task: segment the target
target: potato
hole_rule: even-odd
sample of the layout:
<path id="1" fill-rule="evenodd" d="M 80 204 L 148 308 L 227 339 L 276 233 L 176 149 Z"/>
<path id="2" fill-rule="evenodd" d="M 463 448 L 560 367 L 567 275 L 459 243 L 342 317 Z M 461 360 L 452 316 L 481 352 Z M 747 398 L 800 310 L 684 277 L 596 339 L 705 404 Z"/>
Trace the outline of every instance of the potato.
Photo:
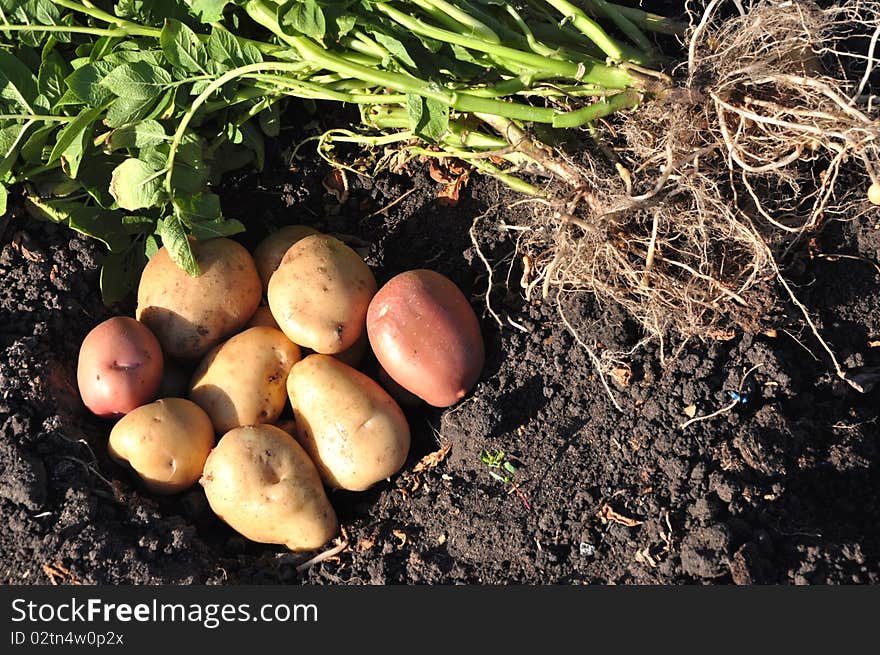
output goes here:
<path id="1" fill-rule="evenodd" d="M 451 280 L 434 271 L 419 269 L 398 274 L 382 287 L 372 300 L 367 317 L 367 328 L 370 344 L 377 359 L 390 377 L 404 388 L 434 406 L 447 407 L 459 401 L 475 384 L 481 373 L 485 361 L 484 345 L 478 321 L 467 299 Z"/>
<path id="2" fill-rule="evenodd" d="M 77 381 L 80 394 L 85 405 L 98 416 L 111 417 L 123 415 L 141 405 L 153 400 L 163 377 L 163 356 L 159 342 L 147 326 L 129 317 L 119 316 L 104 321 L 89 332 L 82 343 L 78 356 Z"/>
<path id="3" fill-rule="evenodd" d="M 185 490 L 199 480 L 206 460 L 214 444 L 214 431 L 208 415 L 191 401 L 180 398 L 165 398 L 140 407 L 127 414 L 112 429 L 108 444 L 110 456 L 117 462 L 129 464 L 139 476 L 150 491 L 159 494 L 172 494 Z"/>
<path id="4" fill-rule="evenodd" d="M 325 483 L 332 487 L 356 491 L 364 490 L 397 472 L 405 463 L 410 445 L 410 430 L 404 414 L 392 398 L 371 378 L 328 355 L 313 354 L 294 365 L 288 378 L 287 386 L 296 421 L 297 438 L 315 463 Z"/>
<path id="5" fill-rule="evenodd" d="M 286 401 L 286 379 L 291 368 L 300 358 L 300 349 L 278 330 L 266 327 L 254 327 L 237 334 L 208 353 L 193 374 L 189 397 L 209 415 L 217 432 L 221 434 L 240 426 L 274 422 L 280 416 Z"/>
<path id="6" fill-rule="evenodd" d="M 277 323 L 274 318 L 268 305 L 260 305 L 245 326 L 245 329 L 253 327 L 269 327 L 280 330 Z"/>
<path id="7" fill-rule="evenodd" d="M 295 243 L 307 236 L 319 233 L 316 229 L 303 225 L 291 225 L 285 226 L 270 234 L 258 244 L 253 254 L 256 266 L 263 285 L 264 292 L 268 289 L 269 279 L 277 268 L 288 249 Z"/>
<path id="8" fill-rule="evenodd" d="M 173 262 L 164 246 L 149 261 L 143 272 L 138 289 L 137 318 L 151 328 L 156 335 L 166 355 L 184 359 L 200 358 L 225 337 L 238 331 L 253 315 L 261 299 L 261 282 L 252 258 L 245 248 L 236 242 L 226 238 L 218 238 L 191 242 L 192 249 L 202 273 L 197 277 L 190 276 Z"/>
<path id="9" fill-rule="evenodd" d="M 268 300 L 272 313 L 282 331 L 295 343 L 319 353 L 329 354 L 338 353 L 354 345 L 363 330 L 367 308 L 376 288 L 376 281 L 370 269 L 356 252 L 337 239 L 324 235 L 313 235 L 301 239 L 288 250 L 268 284 Z"/>
<path id="10" fill-rule="evenodd" d="M 256 542 L 282 544 L 294 551 L 314 550 L 320 547 L 337 534 L 338 524 L 335 513 L 325 493 L 315 466 L 301 446 L 287 433 L 272 425 L 237 427 L 224 435 L 209 456 L 201 479 L 210 507 L 227 524 L 244 536 Z"/>

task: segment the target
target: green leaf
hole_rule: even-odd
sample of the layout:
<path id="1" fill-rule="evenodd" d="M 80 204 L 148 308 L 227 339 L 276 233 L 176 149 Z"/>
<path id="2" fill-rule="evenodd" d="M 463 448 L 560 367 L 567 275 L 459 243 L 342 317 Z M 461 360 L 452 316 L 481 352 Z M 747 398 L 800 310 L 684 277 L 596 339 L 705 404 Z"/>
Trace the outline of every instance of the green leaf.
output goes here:
<path id="1" fill-rule="evenodd" d="M 5 186 L 2 184 L 0 184 L 0 217 L 4 216 L 7 210 L 7 192 Z"/>
<path id="2" fill-rule="evenodd" d="M 106 76 L 101 80 L 100 84 L 110 90 L 117 96 L 129 99 L 153 100 L 159 96 L 163 90 L 173 82 L 172 77 L 165 69 L 146 62 L 140 61 L 117 66 Z"/>
<path id="3" fill-rule="evenodd" d="M 112 91 L 99 83 L 115 68 L 112 64 L 102 61 L 88 63 L 78 68 L 66 78 L 65 83 L 72 94 L 82 102 L 93 107 L 102 106 L 111 100 L 114 95 Z"/>
<path id="4" fill-rule="evenodd" d="M 52 133 L 58 128 L 58 124 L 48 124 L 35 131 L 23 144 L 20 151 L 20 155 L 24 161 L 30 164 L 41 164 L 44 160 L 44 150 Z"/>
<path id="5" fill-rule="evenodd" d="M 201 271 L 193 253 L 182 223 L 177 216 L 173 216 L 160 220 L 157 227 L 157 231 L 172 260 L 192 277 L 200 275 Z"/>
<path id="6" fill-rule="evenodd" d="M 48 99 L 50 105 L 56 104 L 57 100 L 61 98 L 67 89 L 65 82 L 65 68 L 64 63 L 60 56 L 57 52 L 53 52 L 41 64 L 38 74 L 38 91 Z"/>
<path id="7" fill-rule="evenodd" d="M 174 212 L 181 222 L 188 228 L 195 238 L 199 240 L 230 236 L 245 231 L 244 227 L 238 220 L 227 220 L 222 217 L 219 197 L 212 193 L 201 193 L 190 196 L 174 198 Z"/>
<path id="8" fill-rule="evenodd" d="M 167 19 L 160 34 L 160 44 L 163 52 L 167 59 L 175 66 L 182 68 L 191 73 L 206 73 L 208 56 L 205 48 L 194 31 L 180 21 Z"/>
<path id="9" fill-rule="evenodd" d="M 77 181 L 101 208 L 110 209 L 114 207 L 115 201 L 109 191 L 113 171 L 123 159 L 111 156 L 92 157 L 88 161 L 88 165 L 80 167 L 77 177 Z"/>
<path id="10" fill-rule="evenodd" d="M 240 130 L 243 138 L 242 144 L 254 153 L 254 162 L 255 168 L 259 171 L 263 170 L 265 159 L 265 142 L 259 130 L 249 121 L 241 126 Z"/>
<path id="11" fill-rule="evenodd" d="M 236 38 L 226 29 L 218 26 L 213 28 L 206 45 L 208 54 L 212 60 L 221 63 L 227 68 L 236 67 L 242 65 L 243 61 L 243 54 L 241 46 Z"/>
<path id="12" fill-rule="evenodd" d="M 172 178 L 172 184 L 175 194 L 192 194 L 200 192 L 204 187 L 210 173 L 209 167 L 204 155 L 202 140 L 196 134 L 188 133 L 182 140 L 176 153 Z"/>
<path id="13" fill-rule="evenodd" d="M 224 7 L 228 4 L 229 0 L 187 0 L 187 3 L 190 7 L 190 12 L 204 23 L 211 23 L 220 21 L 223 15 Z"/>
<path id="14" fill-rule="evenodd" d="M 146 237 L 145 242 L 145 246 L 144 251 L 146 258 L 151 259 L 157 253 L 160 247 L 156 238 L 152 233 Z"/>
<path id="15" fill-rule="evenodd" d="M 82 141 L 84 134 L 92 125 L 102 112 L 102 108 L 86 108 L 63 128 L 58 137 L 48 160 L 46 164 L 50 164 L 57 160 L 78 140 Z"/>
<path id="16" fill-rule="evenodd" d="M 108 146 L 111 151 L 121 148 L 135 148 L 139 149 L 164 143 L 171 138 L 166 135 L 164 128 L 157 120 L 144 120 L 143 121 L 113 130 L 108 141 Z"/>
<path id="17" fill-rule="evenodd" d="M 8 0 L 0 5 L 7 22 L 11 24 L 28 25 L 56 25 L 60 18 L 60 12 L 50 0 Z M 16 38 L 24 45 L 37 48 L 43 40 L 47 39 L 47 33 L 21 31 L 16 33 Z M 60 33 L 56 35 L 58 40 L 66 42 L 70 38 L 66 35 Z"/>
<path id="18" fill-rule="evenodd" d="M 416 62 L 411 58 L 404 45 L 401 41 L 387 34 L 377 31 L 370 32 L 377 42 L 384 47 L 401 63 L 408 67 L 417 68 Z"/>
<path id="19" fill-rule="evenodd" d="M 277 103 L 274 103 L 266 109 L 259 113 L 258 118 L 259 124 L 265 135 L 271 138 L 277 137 L 280 133 L 281 118 Z"/>
<path id="20" fill-rule="evenodd" d="M 0 180 L 4 179 L 6 175 L 10 172 L 18 156 L 20 146 L 24 143 L 28 133 L 32 127 L 37 124 L 33 121 L 29 121 L 22 125 L 11 125 L 4 128 L 0 128 Z"/>
<path id="21" fill-rule="evenodd" d="M 242 55 L 242 65 L 246 65 L 263 62 L 262 54 L 259 49 L 250 43 L 241 43 Z"/>
<path id="22" fill-rule="evenodd" d="M 144 243 L 136 242 L 123 252 L 107 254 L 103 261 L 100 276 L 100 286 L 103 302 L 109 306 L 123 300 L 136 286 L 147 261 Z"/>
<path id="23" fill-rule="evenodd" d="M 353 15 L 342 15 L 335 18 L 337 29 L 337 37 L 341 37 L 347 34 L 354 29 L 357 21 L 357 17 Z"/>
<path id="24" fill-rule="evenodd" d="M 123 231 L 127 234 L 132 235 L 144 235 L 151 234 L 155 231 L 156 225 L 156 220 L 147 216 L 135 215 L 129 215 L 123 217 L 121 222 Z"/>
<path id="25" fill-rule="evenodd" d="M 102 60 L 111 64 L 115 67 L 127 63 L 135 63 L 142 62 L 161 67 L 167 66 L 167 63 L 161 50 L 139 50 L 118 49 L 108 55 Z M 117 47 L 121 48 L 128 43 L 125 43 Z"/>
<path id="26" fill-rule="evenodd" d="M 210 222 L 223 220 L 219 196 L 212 193 L 199 193 L 189 196 L 174 197 L 173 204 L 175 213 L 185 226 L 190 227 L 197 222 Z"/>
<path id="27" fill-rule="evenodd" d="M 111 179 L 110 191 L 120 208 L 128 210 L 134 210 L 158 206 L 164 201 L 164 191 L 162 185 L 162 175 L 146 163 L 136 158 L 126 160 L 114 169 Z"/>
<path id="28" fill-rule="evenodd" d="M 449 119 L 449 108 L 446 104 L 419 96 L 411 94 L 407 96 L 407 109 L 410 122 L 410 127 L 416 135 L 430 142 L 436 142 L 448 131 Z"/>
<path id="29" fill-rule="evenodd" d="M 316 0 L 289 0 L 278 8 L 278 19 L 283 29 L 288 26 L 292 31 L 317 39 L 323 39 L 326 32 L 326 24 L 323 11 Z"/>
<path id="30" fill-rule="evenodd" d="M 119 97 L 114 100 L 107 110 L 104 120 L 104 123 L 111 128 L 116 128 L 131 123 L 137 122 L 149 115 L 155 102 L 155 98 Z"/>
<path id="31" fill-rule="evenodd" d="M 118 212 L 99 211 L 92 207 L 88 207 L 78 201 L 53 199 L 49 200 L 43 198 L 28 196 L 25 200 L 25 206 L 29 213 L 37 218 L 65 225 L 78 232 L 101 241 L 111 252 L 117 252 L 125 249 L 130 242 L 129 237 L 120 230 L 120 216 Z"/>
<path id="32" fill-rule="evenodd" d="M 0 98 L 11 101 L 29 113 L 34 113 L 32 105 L 38 93 L 36 80 L 28 68 L 17 58 L 4 50 L 0 50 Z"/>

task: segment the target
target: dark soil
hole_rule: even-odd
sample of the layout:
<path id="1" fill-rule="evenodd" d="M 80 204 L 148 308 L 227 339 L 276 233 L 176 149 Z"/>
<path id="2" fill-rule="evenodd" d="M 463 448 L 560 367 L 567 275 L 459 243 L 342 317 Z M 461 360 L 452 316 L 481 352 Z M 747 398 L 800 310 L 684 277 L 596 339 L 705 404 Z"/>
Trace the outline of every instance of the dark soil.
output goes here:
<path id="1" fill-rule="evenodd" d="M 555 303 L 523 300 L 514 233 L 499 231 L 499 222 L 517 220 L 504 209 L 511 196 L 495 183 L 474 177 L 456 208 L 439 205 L 436 186 L 416 164 L 409 176 L 352 179 L 351 197 L 341 207 L 323 186 L 326 165 L 307 159 L 288 171 L 277 148 L 264 174 L 229 180 L 224 197 L 224 214 L 246 220 L 251 229 L 241 240 L 252 247 L 272 224 L 305 223 L 364 245 L 380 284 L 403 269 L 429 267 L 448 275 L 471 297 L 482 323 L 488 358 L 480 383 L 464 401 L 451 409 L 409 409 L 414 445 L 403 472 L 367 492 L 331 494 L 351 546 L 338 556 L 298 573 L 305 556 L 243 540 L 212 515 L 200 488 L 163 500 L 144 492 L 130 473 L 107 459 L 108 423 L 91 417 L 80 404 L 74 382 L 78 346 L 89 329 L 112 314 L 131 312 L 131 304 L 106 309 L 100 301 L 97 276 L 101 253 L 97 244 L 57 226 L 32 221 L 20 213 L 0 221 L 0 524 L 0 583 L 267 583 L 368 584 L 538 583 L 797 584 L 877 583 L 880 578 L 880 460 L 877 419 L 880 389 L 860 394 L 839 380 L 797 311 L 783 302 L 767 321 L 776 333 L 735 333 L 727 340 L 688 343 L 662 360 L 654 345 L 633 351 L 610 382 L 624 412 L 614 409 L 588 355 L 559 321 Z M 860 372 L 869 387 L 880 368 L 880 278 L 873 262 L 880 259 L 880 230 L 866 219 L 830 224 L 816 244 L 819 253 L 856 255 L 865 259 L 806 258 L 794 281 L 826 338 L 846 367 Z M 614 307 L 599 307 L 587 296 L 570 295 L 564 311 L 593 347 L 627 351 L 641 335 Z M 478 242 L 495 269 L 494 309 L 508 322 L 501 329 L 485 311 L 486 272 L 467 233 L 479 215 Z M 490 476 L 480 451 L 501 449 L 516 465 L 515 488 Z M 731 403 L 731 391 L 746 400 L 716 417 L 682 428 L 690 410 L 705 416 Z M 442 448 L 450 448 L 443 462 L 417 473 L 416 462 Z M 412 191 L 385 213 L 374 212 Z"/>

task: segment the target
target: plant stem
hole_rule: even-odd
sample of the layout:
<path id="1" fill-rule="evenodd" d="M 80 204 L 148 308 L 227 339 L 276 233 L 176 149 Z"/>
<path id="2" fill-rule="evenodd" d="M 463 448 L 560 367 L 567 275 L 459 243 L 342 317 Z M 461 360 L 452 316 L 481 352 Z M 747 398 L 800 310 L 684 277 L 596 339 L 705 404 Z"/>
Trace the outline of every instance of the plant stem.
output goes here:
<path id="1" fill-rule="evenodd" d="M 61 33 L 80 34 L 85 34 L 99 36 L 121 37 L 137 35 L 154 37 L 158 35 L 158 31 L 153 28 L 144 28 L 140 27 L 130 28 L 99 28 L 61 25 L 20 25 L 4 24 L 0 26 L 0 31 L 9 32 Z"/>
<path id="2" fill-rule="evenodd" d="M 430 26 L 418 19 L 410 16 L 383 2 L 377 2 L 374 7 L 405 28 L 418 34 L 489 54 L 504 60 L 508 60 L 541 72 L 553 73 L 566 78 L 595 83 L 610 89 L 622 89 L 637 85 L 637 81 L 625 71 L 594 60 L 588 64 L 572 62 L 498 45 L 477 41 L 453 32 Z M 547 0 L 554 2 L 563 2 L 566 0 Z M 615 51 L 621 51 L 616 46 Z"/>
<path id="3" fill-rule="evenodd" d="M 620 61 L 625 58 L 623 49 L 602 29 L 600 25 L 586 15 L 584 11 L 566 0 L 544 0 L 565 17 L 569 19 L 572 25 L 576 28 L 594 43 L 613 61 Z"/>
<path id="4" fill-rule="evenodd" d="M 75 117 L 32 114 L 0 114 L 0 120 L 26 120 L 48 122 L 71 122 Z"/>
<path id="5" fill-rule="evenodd" d="M 553 127 L 561 128 L 576 127 L 593 121 L 622 109 L 630 109 L 636 107 L 641 100 L 641 94 L 633 90 L 627 90 L 591 104 L 578 110 L 566 113 L 559 114 L 553 122 Z"/>

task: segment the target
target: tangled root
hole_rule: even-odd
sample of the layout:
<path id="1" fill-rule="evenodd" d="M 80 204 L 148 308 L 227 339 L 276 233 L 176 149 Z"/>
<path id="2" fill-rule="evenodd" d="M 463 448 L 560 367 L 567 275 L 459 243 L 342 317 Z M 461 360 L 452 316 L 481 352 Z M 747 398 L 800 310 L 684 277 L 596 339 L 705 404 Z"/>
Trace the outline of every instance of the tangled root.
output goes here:
<path id="1" fill-rule="evenodd" d="M 568 209 L 536 221 L 520 244 L 532 265 L 526 296 L 558 288 L 588 290 L 602 300 L 623 305 L 651 336 L 685 338 L 710 336 L 723 318 L 754 330 L 773 296 L 768 291 L 779 281 L 790 291 L 780 272 L 808 237 L 836 218 L 854 219 L 871 209 L 864 193 L 871 181 L 878 181 L 880 130 L 874 97 L 867 93 L 880 29 L 880 4 L 873 1 L 849 0 L 826 9 L 806 0 L 711 0 L 699 15 L 693 13 L 687 42 L 688 60 L 678 70 L 679 84 L 623 118 L 611 140 L 617 160 L 612 166 L 589 161 L 582 173 L 591 192 L 587 210 L 576 218 L 577 193 Z"/>

